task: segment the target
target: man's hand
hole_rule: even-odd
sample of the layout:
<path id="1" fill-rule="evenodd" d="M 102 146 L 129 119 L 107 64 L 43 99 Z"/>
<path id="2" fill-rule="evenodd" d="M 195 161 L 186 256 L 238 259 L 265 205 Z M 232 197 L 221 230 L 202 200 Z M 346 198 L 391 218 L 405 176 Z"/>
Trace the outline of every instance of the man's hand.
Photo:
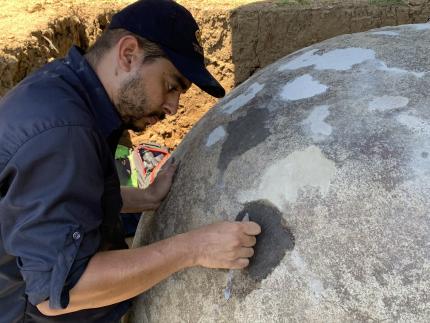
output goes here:
<path id="1" fill-rule="evenodd" d="M 174 162 L 174 158 L 170 158 L 162 168 L 161 168 L 152 184 L 150 184 L 146 190 L 148 202 L 150 202 L 155 206 L 154 209 L 158 208 L 162 201 L 167 195 L 171 187 L 174 175 L 178 166 Z"/>
<path id="2" fill-rule="evenodd" d="M 190 250 L 194 255 L 194 260 L 193 265 L 198 265 L 209 268 L 241 269 L 249 265 L 249 258 L 253 256 L 254 252 L 252 247 L 256 244 L 256 237 L 261 231 L 260 226 L 254 222 L 222 222 L 206 226 L 189 232 L 184 235 L 189 235 Z"/>
<path id="3" fill-rule="evenodd" d="M 162 168 L 158 173 L 153 183 L 146 189 L 141 189 L 130 187 L 121 187 L 121 192 L 123 203 L 122 213 L 135 213 L 157 209 L 170 190 L 175 172 L 176 172 L 177 166 L 171 158 Z"/>
<path id="4" fill-rule="evenodd" d="M 253 254 L 253 247 L 256 241 L 255 235 L 259 234 L 261 230 L 259 225 L 253 222 L 222 222 L 210 225 L 138 248 L 100 252 L 93 256 L 80 279 L 70 292 L 70 302 L 66 309 L 50 309 L 48 300 L 41 303 L 36 306 L 43 315 L 52 316 L 64 314 L 86 309 L 111 305 L 133 297 L 145 291 L 174 273 L 191 266 L 202 266 L 210 268 L 221 268 L 238 269 L 246 267 L 249 263 L 249 259 Z"/>

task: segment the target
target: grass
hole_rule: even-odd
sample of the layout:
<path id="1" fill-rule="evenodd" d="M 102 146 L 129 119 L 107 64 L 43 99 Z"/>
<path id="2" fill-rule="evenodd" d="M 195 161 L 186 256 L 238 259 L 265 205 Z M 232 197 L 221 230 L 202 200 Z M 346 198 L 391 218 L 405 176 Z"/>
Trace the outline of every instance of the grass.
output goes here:
<path id="1" fill-rule="evenodd" d="M 368 0 L 369 5 L 402 5 L 406 4 L 405 0 Z M 312 3 L 314 1 L 310 0 L 278 0 L 278 4 L 289 5 L 297 4 L 302 5 L 307 5 Z M 337 2 L 339 1 L 320 0 L 320 2 L 324 2 L 328 3 L 333 2 Z"/>
<path id="2" fill-rule="evenodd" d="M 402 4 L 406 4 L 405 1 L 401 0 L 369 0 L 369 4 L 378 5 L 384 5 L 397 4 L 401 5 Z"/>
<path id="3" fill-rule="evenodd" d="M 309 5 L 316 4 L 320 5 L 327 4 L 341 4 L 345 1 L 337 0 L 177 0 L 180 4 L 190 7 L 197 6 L 204 6 L 227 7 L 237 7 L 253 3 L 262 2 L 270 2 L 277 3 L 283 5 Z M 403 5 L 407 3 L 407 0 L 349 0 L 345 3 L 350 3 L 363 4 L 367 3 L 371 5 Z"/>
<path id="4" fill-rule="evenodd" d="M 310 1 L 308 0 L 280 0 L 279 3 L 282 4 L 300 4 L 305 5 L 310 3 Z"/>

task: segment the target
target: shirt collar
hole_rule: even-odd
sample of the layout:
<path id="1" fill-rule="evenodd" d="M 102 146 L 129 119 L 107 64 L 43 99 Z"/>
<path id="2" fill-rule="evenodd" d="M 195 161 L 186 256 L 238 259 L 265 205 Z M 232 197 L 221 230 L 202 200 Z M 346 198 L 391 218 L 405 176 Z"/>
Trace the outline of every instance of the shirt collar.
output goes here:
<path id="1" fill-rule="evenodd" d="M 74 45 L 69 51 L 64 60 L 65 64 L 70 66 L 81 81 L 86 94 L 86 98 L 93 114 L 101 131 L 105 138 L 108 138 L 111 134 L 124 126 L 122 121 L 117 111 L 108 96 L 103 86 L 98 77 L 88 62 L 83 55 L 84 54 L 83 50 Z"/>

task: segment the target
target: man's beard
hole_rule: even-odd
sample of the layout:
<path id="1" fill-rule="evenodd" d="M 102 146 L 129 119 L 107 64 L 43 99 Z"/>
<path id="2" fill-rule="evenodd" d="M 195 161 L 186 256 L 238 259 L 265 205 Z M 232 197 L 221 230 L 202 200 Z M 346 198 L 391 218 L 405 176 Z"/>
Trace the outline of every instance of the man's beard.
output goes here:
<path id="1" fill-rule="evenodd" d="M 138 127 L 134 124 L 142 118 L 157 117 L 159 121 L 165 119 L 165 113 L 158 111 L 151 111 L 150 107 L 148 107 L 147 98 L 145 91 L 144 82 L 142 77 L 135 76 L 121 85 L 118 94 L 118 99 L 117 108 L 120 114 L 126 128 L 136 131 L 142 131 L 141 127 Z"/>

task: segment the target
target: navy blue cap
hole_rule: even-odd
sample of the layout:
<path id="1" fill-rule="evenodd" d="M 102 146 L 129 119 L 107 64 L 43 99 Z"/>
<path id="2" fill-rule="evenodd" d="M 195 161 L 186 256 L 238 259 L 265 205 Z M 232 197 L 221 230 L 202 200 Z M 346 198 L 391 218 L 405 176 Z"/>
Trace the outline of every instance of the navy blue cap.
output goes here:
<path id="1" fill-rule="evenodd" d="M 159 45 L 173 64 L 187 79 L 212 96 L 219 98 L 225 96 L 225 90 L 219 83 L 209 72 L 205 67 L 203 49 L 198 41 L 199 28 L 195 20 L 189 11 L 182 6 L 171 0 L 140 0 L 128 6 L 114 15 L 108 29 L 115 29 L 120 28 L 125 29 L 133 33 Z"/>

